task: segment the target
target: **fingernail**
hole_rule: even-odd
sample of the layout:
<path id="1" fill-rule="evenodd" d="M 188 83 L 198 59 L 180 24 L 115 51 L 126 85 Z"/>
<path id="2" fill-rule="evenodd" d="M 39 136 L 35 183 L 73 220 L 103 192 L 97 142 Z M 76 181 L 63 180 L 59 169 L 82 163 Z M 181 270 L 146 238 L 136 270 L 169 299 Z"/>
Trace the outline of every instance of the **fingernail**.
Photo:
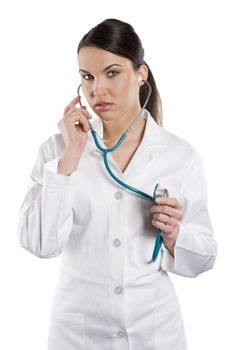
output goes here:
<path id="1" fill-rule="evenodd" d="M 161 198 L 159 197 L 157 197 L 155 202 L 158 203 L 162 202 L 161 201 Z"/>

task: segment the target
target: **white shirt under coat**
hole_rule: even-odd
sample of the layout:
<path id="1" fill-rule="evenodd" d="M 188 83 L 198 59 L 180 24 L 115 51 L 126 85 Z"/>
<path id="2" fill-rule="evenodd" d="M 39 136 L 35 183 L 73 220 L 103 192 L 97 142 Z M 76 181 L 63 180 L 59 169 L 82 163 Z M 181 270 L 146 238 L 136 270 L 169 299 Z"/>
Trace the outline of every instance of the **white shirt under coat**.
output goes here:
<path id="1" fill-rule="evenodd" d="M 173 258 L 164 245 L 155 263 L 150 263 L 155 241 L 155 229 L 152 225 L 151 202 L 145 198 L 123 188 L 110 177 L 105 167 L 102 154 L 96 147 L 90 131 L 88 135 L 88 140 L 77 169 L 69 176 L 57 174 L 57 164 L 64 148 L 64 142 L 60 133 L 52 136 L 40 146 L 38 157 L 32 171 L 29 182 L 29 187 L 19 212 L 19 237 L 21 246 L 41 258 L 49 258 L 61 255 L 61 263 L 60 274 L 54 297 L 51 313 L 51 321 L 48 339 L 48 350 L 186 350 L 185 333 L 178 300 L 172 283 L 167 272 L 189 277 L 194 277 L 212 268 L 216 259 L 217 247 L 208 212 L 206 186 L 201 157 L 189 143 L 157 125 L 149 112 L 145 111 L 146 125 L 143 139 L 123 174 L 110 153 L 108 156 L 109 164 L 116 176 L 126 183 L 152 196 L 154 188 L 157 183 L 168 189 L 170 196 L 178 199 L 184 206 L 184 216 L 181 222 Z M 103 138 L 103 125 L 100 118 L 96 118 L 90 122 L 99 135 Z"/>

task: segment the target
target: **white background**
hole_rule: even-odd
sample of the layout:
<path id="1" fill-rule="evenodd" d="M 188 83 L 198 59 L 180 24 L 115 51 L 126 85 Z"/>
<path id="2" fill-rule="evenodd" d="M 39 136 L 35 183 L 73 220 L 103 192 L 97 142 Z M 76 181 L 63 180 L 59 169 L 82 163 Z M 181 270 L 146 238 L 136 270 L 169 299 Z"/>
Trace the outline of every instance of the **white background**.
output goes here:
<path id="1" fill-rule="evenodd" d="M 39 259 L 19 246 L 17 234 L 17 220 L 18 210 L 26 192 L 28 179 L 37 156 L 38 148 L 51 134 L 59 132 L 57 122 L 61 119 L 64 107 L 75 97 L 79 79 L 76 50 L 81 37 L 92 27 L 106 18 L 113 17 L 131 23 L 141 38 L 145 51 L 145 58 L 154 74 L 163 103 L 164 127 L 190 142 L 198 151 L 203 159 L 208 188 L 209 210 L 219 248 L 218 257 L 214 269 L 193 279 L 186 278 L 170 274 L 178 294 L 186 327 L 189 350 L 224 349 L 233 348 L 232 331 L 232 247 L 233 223 L 232 200 L 232 119 L 233 115 L 232 100 L 233 66 L 232 41 L 233 27 L 231 1 L 180 0 L 142 1 L 71 1 L 67 0 L 45 1 L 8 0 L 0 4 L 0 56 L 1 122 L 0 126 L 1 202 L 1 230 L 0 279 L 1 283 L 0 314 L 1 329 L 0 348 L 6 350 L 10 349 L 39 350 L 46 349 L 46 345 L 51 303 L 58 276 L 60 259 Z"/>

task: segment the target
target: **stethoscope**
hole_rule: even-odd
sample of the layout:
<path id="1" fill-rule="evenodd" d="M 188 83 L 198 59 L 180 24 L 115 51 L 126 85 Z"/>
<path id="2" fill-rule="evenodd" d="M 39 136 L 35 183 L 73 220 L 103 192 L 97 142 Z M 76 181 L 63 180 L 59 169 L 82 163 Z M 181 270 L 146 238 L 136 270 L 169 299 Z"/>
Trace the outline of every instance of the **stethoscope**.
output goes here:
<path id="1" fill-rule="evenodd" d="M 111 177 L 119 184 L 125 188 L 148 199 L 154 203 L 157 197 L 168 197 L 169 195 L 167 189 L 161 187 L 159 183 L 156 184 L 152 196 L 149 195 L 125 183 L 115 176 L 115 175 L 111 170 L 109 166 L 107 158 L 107 154 L 112 152 L 116 150 L 127 136 L 132 129 L 137 120 L 138 120 L 144 111 L 150 97 L 152 89 L 148 81 L 142 80 L 145 84 L 146 83 L 149 89 L 148 94 L 143 106 L 138 114 L 133 121 L 114 146 L 110 148 L 103 148 L 100 144 L 98 140 L 96 131 L 92 127 L 90 122 L 92 138 L 93 137 L 96 147 L 103 153 L 104 159 L 104 163 L 107 170 Z M 156 239 L 152 256 L 151 262 L 155 262 L 157 258 L 162 244 L 161 229 L 157 228 L 156 231 Z M 85 108 L 81 102 L 81 98 L 80 93 L 81 83 L 77 90 L 79 101 L 81 108 Z"/>

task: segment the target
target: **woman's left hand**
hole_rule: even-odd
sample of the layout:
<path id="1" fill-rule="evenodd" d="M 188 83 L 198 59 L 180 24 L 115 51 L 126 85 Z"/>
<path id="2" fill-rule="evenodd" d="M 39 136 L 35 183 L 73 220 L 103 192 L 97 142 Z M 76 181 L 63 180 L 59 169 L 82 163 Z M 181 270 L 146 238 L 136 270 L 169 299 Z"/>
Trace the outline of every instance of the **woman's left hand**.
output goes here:
<path id="1" fill-rule="evenodd" d="M 151 213 L 153 213 L 152 225 L 156 228 L 161 229 L 161 234 L 165 245 L 174 258 L 174 247 L 178 236 L 179 230 L 179 223 L 183 216 L 183 209 L 181 204 L 176 198 L 168 197 L 159 197 L 156 199 L 156 203 L 151 209 Z"/>

